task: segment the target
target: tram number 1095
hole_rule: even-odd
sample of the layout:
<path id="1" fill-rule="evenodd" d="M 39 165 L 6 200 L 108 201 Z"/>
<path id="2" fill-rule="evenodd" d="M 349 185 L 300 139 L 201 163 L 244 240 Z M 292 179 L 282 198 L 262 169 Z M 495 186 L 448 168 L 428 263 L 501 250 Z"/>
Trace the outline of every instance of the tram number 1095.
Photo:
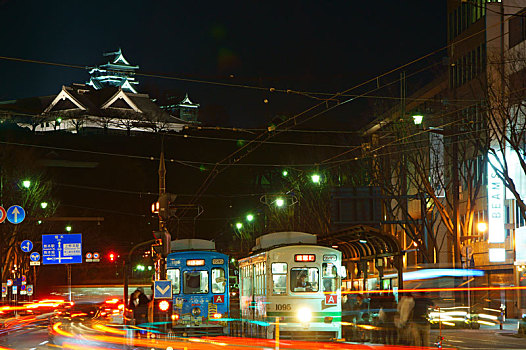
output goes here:
<path id="1" fill-rule="evenodd" d="M 290 311 L 292 308 L 291 304 L 276 304 L 275 306 L 275 310 L 278 311 Z"/>

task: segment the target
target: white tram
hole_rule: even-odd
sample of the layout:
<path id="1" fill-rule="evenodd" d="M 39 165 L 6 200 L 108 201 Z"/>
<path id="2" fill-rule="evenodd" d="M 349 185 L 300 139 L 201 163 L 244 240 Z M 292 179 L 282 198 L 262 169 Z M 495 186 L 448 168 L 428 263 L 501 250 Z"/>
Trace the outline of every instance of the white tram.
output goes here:
<path id="1" fill-rule="evenodd" d="M 281 338 L 308 340 L 328 340 L 341 338 L 341 278 L 345 276 L 345 269 L 342 265 L 342 253 L 335 249 L 317 245 L 316 235 L 298 232 L 278 232 L 262 236 L 257 239 L 252 255 L 239 261 L 240 273 L 240 305 L 243 322 L 243 332 L 245 336 L 254 337 L 274 338 L 276 330 L 276 318 L 279 322 L 279 334 Z"/>

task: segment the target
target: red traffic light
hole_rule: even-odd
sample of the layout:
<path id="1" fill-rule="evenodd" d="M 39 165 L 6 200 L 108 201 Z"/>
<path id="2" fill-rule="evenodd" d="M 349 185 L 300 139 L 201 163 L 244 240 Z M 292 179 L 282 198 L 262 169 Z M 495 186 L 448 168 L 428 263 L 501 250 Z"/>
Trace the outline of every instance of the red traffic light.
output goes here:
<path id="1" fill-rule="evenodd" d="M 159 305 L 158 305 L 160 310 L 163 311 L 167 311 L 169 309 L 170 305 L 169 301 L 163 300 L 159 303 Z"/>
<path id="2" fill-rule="evenodd" d="M 115 261 L 115 253 L 111 252 L 108 256 L 110 261 L 113 262 Z"/>

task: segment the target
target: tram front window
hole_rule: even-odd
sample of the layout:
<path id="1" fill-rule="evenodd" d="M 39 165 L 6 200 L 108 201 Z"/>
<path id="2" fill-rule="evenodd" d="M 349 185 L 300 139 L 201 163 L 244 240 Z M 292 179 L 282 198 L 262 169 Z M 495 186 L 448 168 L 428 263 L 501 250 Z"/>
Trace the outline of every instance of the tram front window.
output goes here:
<path id="1" fill-rule="evenodd" d="M 172 288 L 173 294 L 179 294 L 180 292 L 180 270 L 178 269 L 168 269 L 167 272 L 167 277 L 172 283 Z"/>
<path id="2" fill-rule="evenodd" d="M 183 274 L 184 278 L 184 282 L 183 289 L 185 294 L 203 294 L 208 293 L 209 288 L 208 285 L 208 271 L 185 271 Z"/>
<path id="3" fill-rule="evenodd" d="M 290 286 L 292 292 L 317 292 L 318 290 L 319 273 L 317 268 L 291 268 Z"/>
<path id="4" fill-rule="evenodd" d="M 212 275 L 212 293 L 224 293 L 225 291 L 226 279 L 224 270 L 221 268 L 213 268 L 211 273 Z"/>
<path id="5" fill-rule="evenodd" d="M 323 263 L 322 267 L 322 271 L 323 291 L 326 292 L 336 292 L 339 287 L 338 285 L 338 281 L 337 268 L 333 263 Z"/>
<path id="6" fill-rule="evenodd" d="M 281 295 L 286 294 L 286 285 L 287 267 L 287 263 L 272 263 L 272 267 L 273 289 L 273 295 Z"/>

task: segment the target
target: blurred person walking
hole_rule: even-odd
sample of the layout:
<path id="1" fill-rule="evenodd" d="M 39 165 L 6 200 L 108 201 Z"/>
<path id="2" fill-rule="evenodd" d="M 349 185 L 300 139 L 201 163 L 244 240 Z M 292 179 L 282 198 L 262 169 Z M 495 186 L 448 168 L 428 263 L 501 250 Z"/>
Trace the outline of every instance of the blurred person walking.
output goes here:
<path id="1" fill-rule="evenodd" d="M 430 307 L 434 306 L 434 302 L 423 293 L 421 292 L 414 298 L 413 317 L 413 325 L 412 329 L 413 337 L 413 344 L 411 345 L 422 347 L 429 347 L 430 329 L 430 324 L 428 318 L 428 313 Z"/>
<path id="2" fill-rule="evenodd" d="M 412 320 L 413 310 L 415 303 L 414 298 L 411 293 L 405 293 L 403 294 L 399 294 L 400 298 L 397 308 L 398 314 L 399 314 L 397 327 L 398 331 L 398 342 L 403 345 L 410 345 L 412 341 Z"/>

